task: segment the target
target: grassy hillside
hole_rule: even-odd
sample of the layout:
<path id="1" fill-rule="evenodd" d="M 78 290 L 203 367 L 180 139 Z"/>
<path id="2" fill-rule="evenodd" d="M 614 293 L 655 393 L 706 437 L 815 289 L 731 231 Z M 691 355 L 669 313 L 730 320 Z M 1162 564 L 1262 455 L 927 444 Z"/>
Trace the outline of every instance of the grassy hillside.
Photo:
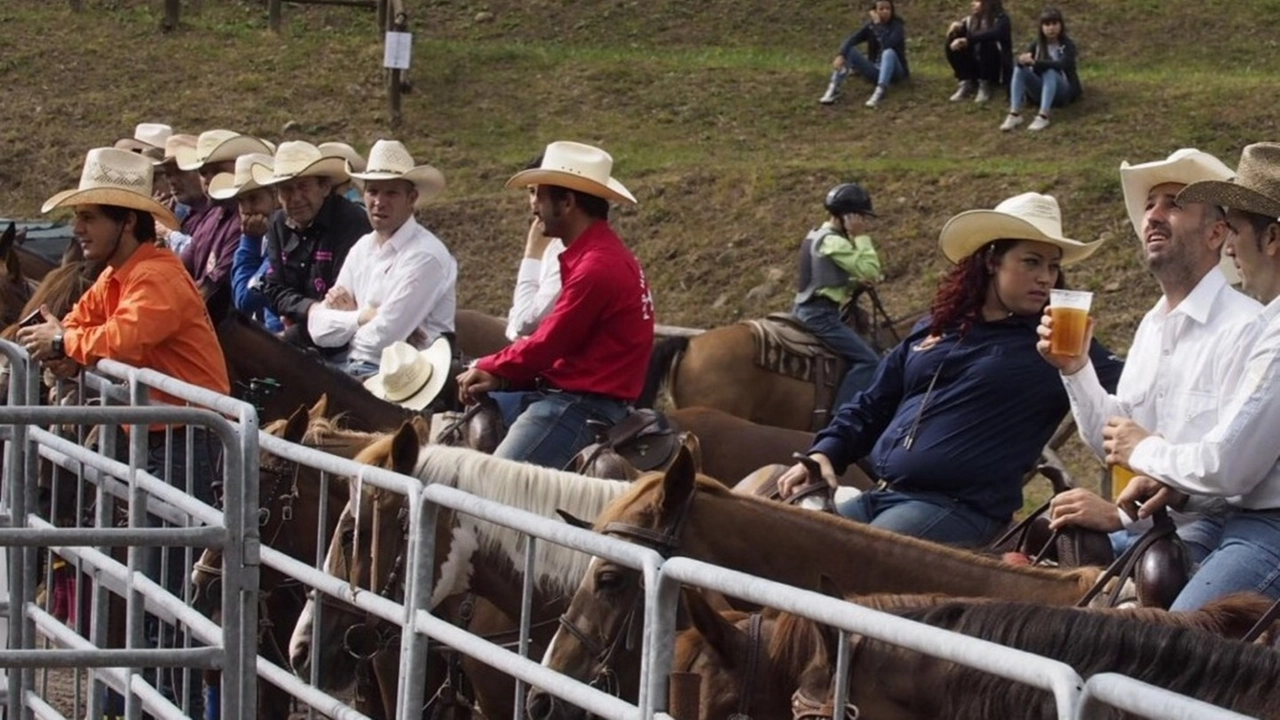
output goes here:
<path id="1" fill-rule="evenodd" d="M 789 306 L 794 249 L 806 230 L 821 218 L 820 197 L 834 183 L 851 179 L 867 184 L 882 218 L 873 228 L 888 268 L 882 295 L 895 315 L 924 308 L 943 263 L 936 251 L 936 234 L 948 216 L 1027 190 L 1055 193 L 1064 207 L 1067 233 L 1083 240 L 1110 238 L 1106 248 L 1070 275 L 1073 283 L 1099 292 L 1095 309 L 1102 338 L 1121 351 L 1157 291 L 1141 266 L 1119 194 L 1118 164 L 1156 159 L 1181 146 L 1198 146 L 1234 163 L 1244 143 L 1277 138 L 1273 79 L 1280 64 L 1267 20 L 1280 16 L 1280 0 L 1064 1 L 1068 27 L 1081 49 L 1085 99 L 1060 113 L 1043 134 L 997 132 L 1005 107 L 947 103 L 954 84 L 941 56 L 941 33 L 969 3 L 902 0 L 913 77 L 874 111 L 861 107 L 865 89 L 851 80 L 845 100 L 830 109 L 817 105 L 835 48 L 866 17 L 860 2 L 742 0 L 409 0 L 414 37 L 413 93 L 405 97 L 402 137 L 416 156 L 444 170 L 450 189 L 424 216 L 460 259 L 462 305 L 504 312 L 528 216 L 521 194 L 502 190 L 504 180 L 552 139 L 576 139 L 602 145 L 616 156 L 615 174 L 640 198 L 640 207 L 620 213 L 615 222 L 646 265 L 662 322 L 706 327 Z M 224 126 L 273 139 L 346 140 L 363 149 L 388 134 L 380 49 L 370 10 L 286 5 L 284 34 L 269 34 L 262 3 L 210 0 L 188 8 L 177 33 L 159 33 L 159 0 L 85 0 L 81 14 L 51 0 L 6 0 L 0 7 L 0 87 L 7 88 L 0 134 L 0 214 L 35 215 L 43 198 L 75 183 L 85 148 L 110 143 L 141 121 L 165 121 L 186 132 Z M 1030 39 L 1040 3 L 1010 2 L 1016 39 Z"/>

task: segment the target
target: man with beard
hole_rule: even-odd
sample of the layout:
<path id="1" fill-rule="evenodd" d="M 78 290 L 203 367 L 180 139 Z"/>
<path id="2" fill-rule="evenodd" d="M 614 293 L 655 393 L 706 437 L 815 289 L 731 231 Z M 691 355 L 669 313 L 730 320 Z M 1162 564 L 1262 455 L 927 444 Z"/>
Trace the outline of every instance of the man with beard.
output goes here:
<path id="1" fill-rule="evenodd" d="M 1110 416 L 1126 417 L 1157 431 L 1174 443 L 1201 438 L 1215 423 L 1230 390 L 1240 382 L 1245 354 L 1253 339 L 1252 323 L 1262 305 L 1230 287 L 1222 267 L 1222 248 L 1230 231 L 1221 208 L 1211 204 L 1178 202 L 1177 195 L 1190 182 L 1227 179 L 1234 173 L 1216 157 L 1193 149 L 1181 149 L 1163 160 L 1130 166 L 1127 162 L 1121 165 L 1122 186 L 1129 218 L 1140 240 L 1144 262 L 1164 294 L 1143 319 L 1136 331 L 1115 395 L 1105 393 L 1086 357 L 1064 357 L 1050 354 L 1051 315 L 1046 313 L 1039 328 L 1038 351 L 1061 372 L 1081 437 L 1099 457 L 1103 457 L 1103 428 Z M 1150 523 L 1136 523 L 1111 501 L 1079 487 L 1054 497 L 1051 503 L 1051 528 L 1073 525 L 1112 533 L 1113 549 L 1120 554 Z M 1201 506 L 1202 512 L 1174 513 L 1174 519 L 1195 563 L 1201 561 L 1219 542 L 1222 508 Z"/>

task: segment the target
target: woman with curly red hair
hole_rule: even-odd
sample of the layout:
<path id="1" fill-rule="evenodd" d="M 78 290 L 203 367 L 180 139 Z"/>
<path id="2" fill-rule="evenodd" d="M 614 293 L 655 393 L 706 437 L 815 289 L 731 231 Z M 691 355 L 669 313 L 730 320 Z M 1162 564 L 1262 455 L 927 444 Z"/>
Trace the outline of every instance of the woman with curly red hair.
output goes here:
<path id="1" fill-rule="evenodd" d="M 1088 257 L 1100 243 L 1084 243 L 1064 237 L 1057 200 L 1047 195 L 1027 193 L 1005 200 L 993 210 L 972 210 L 950 218 L 941 232 L 939 247 L 954 266 L 940 284 L 929 315 L 881 362 L 871 386 L 841 407 L 830 425 L 818 435 L 809 453 L 832 486 L 850 463 L 865 457 L 879 482 L 876 488 L 838 506 L 840 514 L 878 527 L 947 544 L 976 547 L 989 543 L 1009 522 L 1022 503 L 1021 482 L 1069 408 L 1067 394 L 1053 371 L 1036 351 L 1037 327 L 1051 288 L 1063 286 L 1061 267 Z M 1123 364 L 1095 342 L 1089 353 L 1105 386 L 1114 388 Z M 804 465 L 796 464 L 778 482 L 785 497 L 810 479 Z"/>

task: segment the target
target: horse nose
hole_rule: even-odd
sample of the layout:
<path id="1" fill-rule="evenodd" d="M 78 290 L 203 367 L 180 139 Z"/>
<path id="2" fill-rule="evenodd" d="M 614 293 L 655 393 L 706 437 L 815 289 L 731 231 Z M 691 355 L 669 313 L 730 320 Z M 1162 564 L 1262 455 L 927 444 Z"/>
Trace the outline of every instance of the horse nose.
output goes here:
<path id="1" fill-rule="evenodd" d="M 526 706 L 526 714 L 530 720 L 550 720 L 552 715 L 554 699 L 550 694 L 535 688 L 529 691 Z"/>
<path id="2" fill-rule="evenodd" d="M 295 643 L 290 652 L 290 664 L 295 674 L 300 677 L 305 679 L 310 677 L 309 667 L 310 655 L 309 643 L 302 642 L 300 643 Z"/>

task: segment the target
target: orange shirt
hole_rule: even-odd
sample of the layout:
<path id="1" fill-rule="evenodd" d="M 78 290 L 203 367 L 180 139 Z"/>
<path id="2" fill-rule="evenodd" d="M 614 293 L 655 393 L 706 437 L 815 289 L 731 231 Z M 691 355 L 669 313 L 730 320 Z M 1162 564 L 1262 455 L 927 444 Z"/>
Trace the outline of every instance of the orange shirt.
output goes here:
<path id="1" fill-rule="evenodd" d="M 105 357 L 141 368 L 149 368 L 192 384 L 229 395 L 230 385 L 225 360 L 200 293 L 181 261 L 173 251 L 144 242 L 119 269 L 108 267 L 63 320 L 65 353 L 86 367 Z M 180 400 L 153 390 L 154 399 L 172 404 L 185 404 Z"/>

